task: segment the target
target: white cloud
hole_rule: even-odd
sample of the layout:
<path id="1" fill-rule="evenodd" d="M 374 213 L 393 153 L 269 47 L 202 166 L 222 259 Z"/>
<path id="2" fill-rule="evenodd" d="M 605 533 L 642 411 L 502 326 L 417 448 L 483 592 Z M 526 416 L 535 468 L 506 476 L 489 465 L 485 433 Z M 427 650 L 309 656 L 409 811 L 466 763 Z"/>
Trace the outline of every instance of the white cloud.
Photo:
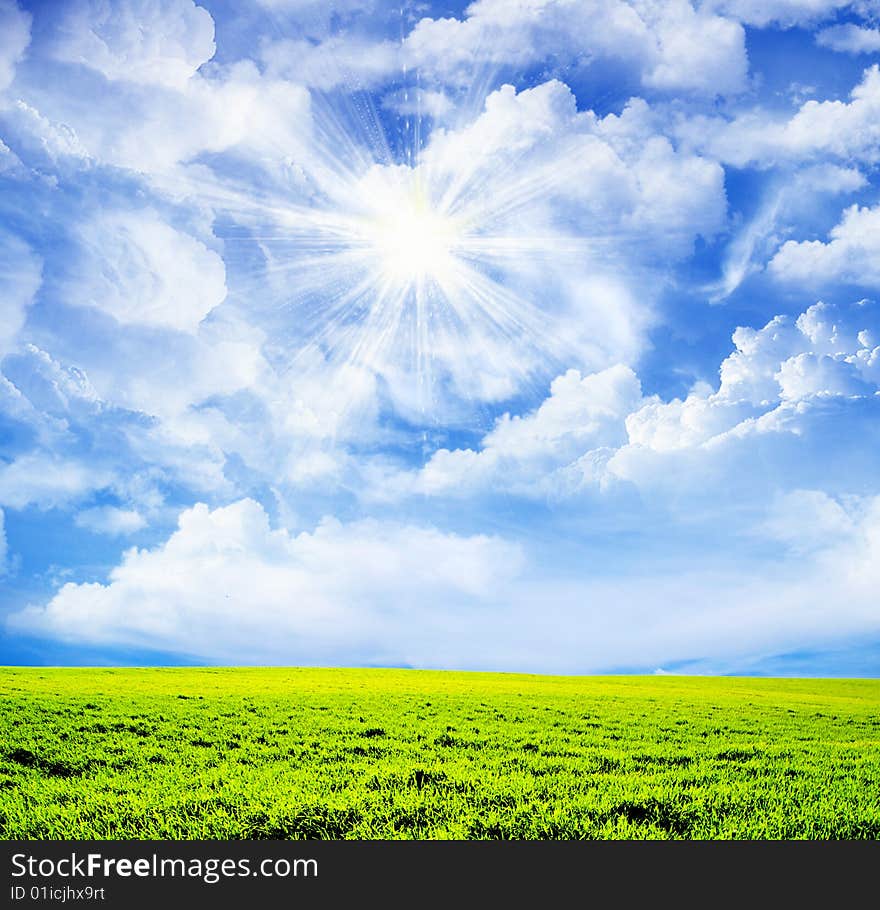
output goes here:
<path id="1" fill-rule="evenodd" d="M 744 89 L 747 83 L 748 69 L 744 32 L 739 25 L 725 18 L 707 14 L 700 9 L 696 10 L 687 2 L 673 0 L 657 5 L 651 3 L 637 4 L 635 8 L 653 12 L 658 9 L 662 11 L 653 26 L 656 34 L 658 58 L 656 64 L 642 76 L 646 86 L 671 92 L 692 92 L 708 96 L 734 94 Z"/>
<path id="2" fill-rule="evenodd" d="M 19 177 L 27 173 L 26 169 L 18 156 L 0 139 L 0 174 L 10 178 L 12 176 Z"/>
<path id="3" fill-rule="evenodd" d="M 790 118 L 781 118 L 760 109 L 752 109 L 728 122 L 715 118 L 696 118 L 681 121 L 678 128 L 679 136 L 691 145 L 738 167 L 752 166 L 769 167 L 774 165 L 832 157 L 873 163 L 880 160 L 880 69 L 877 63 L 864 71 L 862 81 L 851 90 L 849 101 L 831 100 L 822 101 L 808 100 Z"/>
<path id="4" fill-rule="evenodd" d="M 842 221 L 830 230 L 828 241 L 786 241 L 769 263 L 770 272 L 780 280 L 819 286 L 834 282 L 844 282 L 869 287 L 880 287 L 880 205 L 871 208 L 854 205 L 844 211 Z"/>
<path id="5" fill-rule="evenodd" d="M 147 524 L 146 520 L 138 511 L 110 506 L 99 506 L 76 513 L 75 522 L 77 526 L 96 533 L 114 536 L 128 535 L 144 528 Z"/>
<path id="6" fill-rule="evenodd" d="M 777 408 L 786 408 L 785 402 L 802 401 L 817 396 L 846 396 L 871 394 L 878 378 L 872 365 L 876 346 L 880 341 L 876 331 L 877 319 L 875 313 L 842 313 L 837 307 L 819 302 L 809 308 L 795 321 L 780 315 L 758 330 L 740 327 L 732 334 L 736 350 L 721 363 L 719 389 L 699 385 L 685 400 L 655 401 L 635 412 L 626 420 L 631 444 L 661 452 L 699 446 L 737 430 L 752 431 L 759 429 L 756 418 L 772 415 Z"/>
<path id="7" fill-rule="evenodd" d="M 105 212 L 81 228 L 82 252 L 71 280 L 66 285 L 67 303 L 78 306 L 92 306 L 110 315 L 121 323 L 169 328 L 185 332 L 194 332 L 202 319 L 226 297 L 225 265 L 220 256 L 194 237 L 173 228 L 153 210 Z"/>
<path id="8" fill-rule="evenodd" d="M 105 584 L 65 584 L 45 606 L 32 605 L 8 619 L 8 629 L 72 642 L 161 649 L 227 663 L 409 664 L 426 667 L 470 667 L 567 672 L 589 672 L 701 658 L 716 667 L 729 661 L 878 632 L 876 592 L 880 562 L 880 498 L 854 498 L 842 504 L 809 490 L 785 499 L 775 501 L 761 533 L 782 547 L 771 564 L 744 570 L 712 555 L 701 569 L 664 566 L 642 552 L 633 554 L 630 571 L 608 570 L 596 556 L 583 555 L 575 573 L 525 560 L 520 546 L 496 537 L 451 535 L 431 528 L 367 521 L 344 525 L 328 519 L 309 534 L 272 530 L 263 508 L 248 499 L 213 511 L 201 504 L 181 514 L 177 531 L 156 549 L 128 550 Z M 820 522 L 824 536 L 796 534 L 795 521 Z"/>
<path id="9" fill-rule="evenodd" d="M 42 509 L 62 507 L 92 491 L 108 485 L 112 476 L 100 469 L 95 470 L 79 462 L 52 455 L 37 452 L 23 455 L 10 463 L 0 464 L 0 505 L 15 509 L 21 509 L 33 504 Z"/>
<path id="10" fill-rule="evenodd" d="M 475 450 L 437 451 L 420 471 L 394 474 L 379 469 L 372 478 L 370 496 L 380 499 L 414 494 L 456 496 L 496 490 L 527 496 L 569 497 L 583 491 L 614 488 L 622 482 L 636 485 L 661 500 L 665 489 L 680 497 L 712 495 L 709 491 L 737 487 L 754 459 L 760 459 L 764 476 L 755 495 L 761 497 L 766 484 L 785 486 L 790 471 L 784 463 L 791 456 L 783 439 L 804 433 L 815 419 L 824 419 L 824 404 L 872 403 L 880 386 L 880 317 L 861 307 L 849 312 L 818 302 L 794 321 L 779 315 L 761 329 L 740 328 L 732 335 L 736 350 L 721 363 L 719 387 L 698 382 L 685 399 L 643 398 L 637 377 L 628 368 L 617 367 L 583 377 L 572 371 L 554 381 L 549 398 L 533 413 L 518 419 L 505 415 Z M 818 455 L 811 465 L 820 473 L 822 462 Z"/>
<path id="11" fill-rule="evenodd" d="M 819 355 L 812 353 L 801 353 L 789 359 L 780 365 L 776 378 L 780 387 L 780 396 L 783 401 L 797 401 L 817 395 L 855 397 L 872 391 L 861 381 L 858 370 L 852 363 L 825 355 Z"/>
<path id="12" fill-rule="evenodd" d="M 32 303 L 41 283 L 42 277 L 42 261 L 28 245 L 18 238 L 0 229 L 0 256 L 4 261 L 4 266 L 0 273 L 0 358 L 15 346 L 15 339 L 25 322 L 27 309 Z"/>
<path id="13" fill-rule="evenodd" d="M 23 58 L 30 41 L 31 15 L 21 9 L 14 0 L 0 0 L 0 92 L 4 91 L 14 80 L 16 64 Z"/>
<path id="14" fill-rule="evenodd" d="M 783 27 L 804 26 L 832 17 L 839 11 L 867 6 L 871 1 L 864 3 L 859 0 L 706 0 L 704 7 L 739 20 L 744 23 L 759 27 L 778 25 Z"/>
<path id="15" fill-rule="evenodd" d="M 712 303 L 726 298 L 750 275 L 761 270 L 779 246 L 781 232 L 790 224 L 809 219 L 817 207 L 829 196 L 850 194 L 866 187 L 868 182 L 864 174 L 856 168 L 824 163 L 801 168 L 793 173 L 767 196 L 754 215 L 733 235 L 725 253 L 720 280 L 705 289 L 710 292 Z"/>
<path id="16" fill-rule="evenodd" d="M 456 131 L 435 130 L 424 156 L 426 167 L 450 181 L 472 183 L 475 192 L 487 192 L 486 208 L 493 213 L 493 197 L 503 192 L 534 200 L 536 208 L 552 201 L 588 236 L 607 236 L 615 241 L 611 256 L 619 256 L 621 247 L 632 249 L 636 235 L 642 247 L 649 245 L 680 255 L 690 250 L 696 235 L 711 237 L 723 227 L 726 210 L 723 171 L 716 163 L 696 155 L 679 152 L 658 130 L 656 115 L 644 101 L 634 99 L 619 114 L 599 118 L 591 111 L 578 113 L 574 95 L 563 83 L 552 81 L 518 93 L 508 85 L 488 96 L 483 113 L 468 125 Z M 507 176 L 514 165 L 521 176 L 511 186 L 508 180 L 498 180 L 496 175 Z M 490 190 L 497 181 L 498 193 Z"/>
<path id="17" fill-rule="evenodd" d="M 873 29 L 858 26 L 852 23 L 848 23 L 824 29 L 817 34 L 816 41 L 818 45 L 840 52 L 854 54 L 873 53 L 880 52 L 880 29 Z"/>
<path id="18" fill-rule="evenodd" d="M 204 353 L 211 346 L 187 335 L 169 336 L 170 343 L 157 345 L 155 335 L 143 339 L 140 348 L 122 335 L 112 347 L 84 345 L 77 353 L 77 365 L 66 365 L 31 344 L 4 358 L 0 389 L 0 411 L 12 429 L 12 440 L 24 436 L 32 445 L 0 470 L 0 498 L 16 509 L 34 505 L 42 509 L 80 505 L 99 490 L 107 490 L 143 514 L 153 516 L 162 505 L 162 488 L 168 484 L 214 495 L 228 495 L 232 486 L 223 474 L 225 455 L 220 447 L 226 440 L 221 436 L 206 439 L 195 410 L 188 422 L 185 415 L 193 403 L 192 397 L 236 381 L 235 351 L 222 346 L 212 354 L 230 361 L 225 372 Z M 200 363 L 206 363 L 206 373 L 186 387 L 190 369 L 197 371 Z M 84 361 L 95 364 L 95 385 L 82 368 Z M 177 337 L 190 343 L 179 348 L 172 341 Z M 156 354 L 151 360 L 143 352 L 149 350 Z"/>
<path id="19" fill-rule="evenodd" d="M 56 123 L 41 115 L 39 111 L 20 99 L 3 112 L 7 128 L 11 130 L 19 152 L 27 158 L 30 163 L 39 167 L 52 166 L 69 157 L 86 160 L 90 156 L 73 129 L 62 123 Z"/>
<path id="20" fill-rule="evenodd" d="M 475 68 L 502 65 L 523 66 L 551 56 L 568 63 L 595 60 L 623 60 L 640 75 L 644 86 L 667 91 L 693 92 L 710 96 L 741 91 L 745 86 L 748 67 L 742 27 L 737 23 L 694 8 L 685 0 L 657 4 L 646 0 L 602 2 L 590 0 L 531 0 L 513 5 L 502 0 L 477 0 L 466 9 L 464 19 L 422 19 L 404 41 L 404 51 L 410 64 L 451 82 L 468 83 Z"/>
<path id="21" fill-rule="evenodd" d="M 551 492 L 560 481 L 554 475 L 555 469 L 566 466 L 586 452 L 623 445 L 626 440 L 624 419 L 641 401 L 640 385 L 631 368 L 617 366 L 583 377 L 574 369 L 554 380 L 548 397 L 537 410 L 522 417 L 503 415 L 482 441 L 480 450 L 437 450 L 418 475 L 402 475 L 395 479 L 382 478 L 380 495 L 399 493 L 403 489 L 408 492 L 432 495 L 467 496 L 479 491 L 496 488 L 531 495 Z"/>
<path id="22" fill-rule="evenodd" d="M 57 427 L 65 427 L 65 419 L 74 416 L 93 415 L 102 408 L 102 403 L 86 375 L 80 370 L 74 367 L 65 368 L 45 351 L 32 344 L 25 344 L 20 351 L 4 360 L 3 366 L 6 377 L 14 382 L 18 391 L 25 394 L 29 403 L 45 417 L 60 418 Z"/>
<path id="23" fill-rule="evenodd" d="M 784 546 L 783 553 L 773 553 L 765 563 L 714 577 L 687 571 L 682 582 L 663 576 L 638 580 L 621 600 L 642 596 L 656 608 L 653 615 L 645 613 L 644 620 L 659 663 L 669 662 L 665 655 L 689 649 L 691 655 L 710 654 L 716 658 L 737 655 L 754 657 L 860 638 L 869 639 L 880 631 L 876 592 L 880 577 L 880 497 L 852 497 L 842 504 L 819 491 L 799 491 L 773 502 L 764 533 Z M 675 645 L 677 635 L 687 646 Z M 797 531 L 795 521 L 807 523 Z"/>
<path id="24" fill-rule="evenodd" d="M 109 79 L 181 87 L 215 52 L 213 19 L 208 11 L 188 0 L 78 0 L 67 6 L 59 21 L 54 53 L 59 60 L 81 64 L 99 72 Z"/>
<path id="25" fill-rule="evenodd" d="M 152 550 L 130 549 L 105 584 L 66 584 L 45 607 L 30 607 L 13 619 L 14 627 L 65 639 L 168 648 L 226 661 L 279 660 L 351 651 L 364 657 L 387 652 L 386 638 L 395 626 L 440 629 L 449 637 L 457 612 L 475 610 L 522 570 L 522 554 L 517 546 L 494 537 L 449 535 L 432 528 L 364 521 L 346 525 L 327 519 L 312 532 L 293 536 L 284 529 L 272 530 L 266 512 L 250 499 L 211 511 L 201 503 L 181 514 L 177 531 L 163 544 Z"/>
<path id="26" fill-rule="evenodd" d="M 65 473 L 83 481 L 69 486 L 59 501 L 79 504 L 99 488 L 109 487 L 115 495 L 151 519 L 158 503 L 147 502 L 158 486 L 190 489 L 197 495 L 231 497 L 237 489 L 225 472 L 230 458 L 249 476 L 276 487 L 314 490 L 343 482 L 342 472 L 348 459 L 342 447 L 352 436 L 363 442 L 372 438 L 376 412 L 375 380 L 350 369 L 329 380 L 317 367 L 294 374 L 271 366 L 261 351 L 265 340 L 258 329 L 219 316 L 202 324 L 196 334 L 164 333 L 159 344 L 155 330 L 132 325 L 121 331 L 107 325 L 113 344 L 68 344 L 65 358 L 57 359 L 31 344 L 5 359 L 0 384 L 0 412 L 26 430 L 40 452 L 34 474 L 46 463 L 63 462 Z M 52 506 L 54 497 L 29 473 L 26 462 L 19 466 L 30 479 L 17 494 L 8 489 L 20 508 L 32 502 Z M 147 485 L 139 490 L 138 477 Z"/>
<path id="27" fill-rule="evenodd" d="M 855 311 L 847 312 L 819 302 L 794 321 L 777 316 L 760 330 L 740 328 L 733 335 L 736 350 L 721 364 L 719 389 L 698 385 L 685 400 L 649 402 L 626 419 L 629 442 L 607 461 L 607 474 L 663 496 L 667 493 L 689 498 L 714 497 L 718 509 L 723 498 L 734 497 L 742 508 L 761 508 L 761 499 L 770 490 L 784 490 L 793 484 L 858 482 L 876 470 L 871 453 L 854 460 L 844 434 L 873 419 L 880 380 L 877 313 Z"/>
<path id="28" fill-rule="evenodd" d="M 172 171 L 180 181 L 176 168 L 202 154 L 235 151 L 265 166 L 283 167 L 286 162 L 301 154 L 310 134 L 311 121 L 309 95 L 302 86 L 261 75 L 252 61 L 241 61 L 227 68 L 220 69 L 209 79 L 197 76 L 190 80 L 183 91 L 139 95 L 132 100 L 139 115 L 122 121 L 82 112 L 79 130 L 89 148 L 107 162 L 160 177 Z M 193 185 L 185 181 L 162 184 L 168 192 L 192 193 Z M 195 174 L 195 190 L 205 190 Z M 237 199 L 235 192 L 226 199 L 235 206 Z M 225 198 L 221 189 L 219 202 Z"/>
<path id="29" fill-rule="evenodd" d="M 228 65 L 211 66 L 210 77 L 197 73 L 181 84 L 149 86 L 123 81 L 110 82 L 100 89 L 101 104 L 84 103 L 83 98 L 97 93 L 93 81 L 73 71 L 67 77 L 71 87 L 68 92 L 46 91 L 43 85 L 22 85 L 18 104 L 2 114 L 8 130 L 7 143 L 27 161 L 42 166 L 68 154 L 99 164 L 107 164 L 147 175 L 162 192 L 189 203 L 243 205 L 241 191 L 221 188 L 209 169 L 192 162 L 202 154 L 232 153 L 288 180 L 291 163 L 307 154 L 311 146 L 311 117 L 309 93 L 305 87 L 260 73 L 254 61 L 244 60 Z"/>

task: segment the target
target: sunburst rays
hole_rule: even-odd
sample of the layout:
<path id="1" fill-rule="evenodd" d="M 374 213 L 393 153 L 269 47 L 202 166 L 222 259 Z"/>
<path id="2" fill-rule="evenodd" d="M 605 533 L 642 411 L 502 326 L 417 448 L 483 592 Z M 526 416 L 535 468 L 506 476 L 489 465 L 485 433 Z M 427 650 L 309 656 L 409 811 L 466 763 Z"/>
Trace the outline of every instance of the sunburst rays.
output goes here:
<path id="1" fill-rule="evenodd" d="M 515 155 L 504 160 L 450 160 L 422 144 L 428 130 L 423 122 L 397 124 L 397 157 L 392 157 L 387 123 L 371 103 L 348 101 L 343 109 L 326 98 L 313 99 L 313 125 L 308 141 L 287 153 L 285 174 L 259 193 L 226 183 L 206 188 L 206 195 L 234 226 L 226 231 L 228 258 L 237 269 L 235 292 L 263 311 L 277 310 L 278 347 L 286 346 L 290 375 L 320 364 L 337 408 L 345 408 L 351 375 L 363 375 L 383 383 L 388 395 L 411 419 L 427 422 L 452 399 L 473 405 L 513 396 L 527 383 L 571 361 L 571 340 L 560 333 L 534 285 L 524 292 L 516 277 L 527 264 L 538 270 L 558 268 L 562 259 L 592 255 L 590 243 L 549 227 L 543 209 L 550 184 L 559 182 L 559 161 L 528 170 Z M 259 246 L 261 259 L 245 261 L 244 245 Z"/>

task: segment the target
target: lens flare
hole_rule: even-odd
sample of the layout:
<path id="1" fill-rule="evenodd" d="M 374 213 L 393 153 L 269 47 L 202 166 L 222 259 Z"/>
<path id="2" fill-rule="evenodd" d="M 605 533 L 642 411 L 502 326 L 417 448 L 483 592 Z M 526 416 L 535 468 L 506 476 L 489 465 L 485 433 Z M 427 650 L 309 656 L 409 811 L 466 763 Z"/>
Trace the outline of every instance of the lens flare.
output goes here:
<path id="1" fill-rule="evenodd" d="M 426 281 L 441 283 L 449 280 L 455 269 L 454 257 L 464 238 L 462 223 L 437 210 L 422 188 L 414 179 L 411 187 L 402 187 L 386 196 L 376 207 L 376 211 L 364 219 L 360 233 L 369 255 L 374 256 L 379 270 L 388 282 L 398 287 L 411 288 Z"/>
<path id="2" fill-rule="evenodd" d="M 252 287 L 240 281 L 237 292 L 276 300 L 279 314 L 277 347 L 288 346 L 290 373 L 316 368 L 327 383 L 351 388 L 353 375 L 381 384 L 397 409 L 416 419 L 438 409 L 441 397 L 465 403 L 499 401 L 521 392 L 524 384 L 572 362 L 573 340 L 554 326 L 550 283 L 564 257 L 577 257 L 582 264 L 591 253 L 583 238 L 571 238 L 551 225 L 545 216 L 548 193 L 563 191 L 581 164 L 573 154 L 569 171 L 557 151 L 552 164 L 523 167 L 523 150 L 504 158 L 496 149 L 465 157 L 422 140 L 418 130 L 408 130 L 393 156 L 379 119 L 370 107 L 343 115 L 315 101 L 312 112 L 316 128 L 300 149 L 289 150 L 285 187 L 259 195 L 225 185 L 213 187 L 214 204 L 245 230 L 241 240 L 258 244 L 263 265 L 251 265 Z"/>

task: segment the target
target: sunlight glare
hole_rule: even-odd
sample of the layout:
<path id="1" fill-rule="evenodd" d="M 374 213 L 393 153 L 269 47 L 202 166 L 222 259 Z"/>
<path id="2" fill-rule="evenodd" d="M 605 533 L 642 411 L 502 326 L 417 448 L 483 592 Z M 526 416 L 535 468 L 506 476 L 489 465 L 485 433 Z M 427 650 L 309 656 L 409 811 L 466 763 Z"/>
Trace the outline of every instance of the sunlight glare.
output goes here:
<path id="1" fill-rule="evenodd" d="M 369 214 L 365 216 L 358 232 L 367 251 L 374 257 L 381 275 L 389 284 L 401 288 L 412 287 L 429 280 L 441 284 L 449 279 L 455 268 L 455 253 L 464 238 L 461 223 L 436 209 L 422 187 L 413 179 L 410 186 L 391 185 L 380 199 L 373 201 Z"/>

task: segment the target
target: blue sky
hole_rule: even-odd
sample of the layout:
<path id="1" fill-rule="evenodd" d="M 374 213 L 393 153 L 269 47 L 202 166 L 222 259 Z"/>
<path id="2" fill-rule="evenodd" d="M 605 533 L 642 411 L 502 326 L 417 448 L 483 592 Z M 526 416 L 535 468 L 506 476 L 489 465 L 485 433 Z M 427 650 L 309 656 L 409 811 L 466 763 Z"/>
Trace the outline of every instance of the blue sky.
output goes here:
<path id="1" fill-rule="evenodd" d="M 470 4 L 389 4 L 376 0 L 139 0 L 0 3 L 0 663 L 281 663 L 412 666 L 562 672 L 672 672 L 877 676 L 880 666 L 880 193 L 880 6 L 872 0 L 478 0 Z"/>

